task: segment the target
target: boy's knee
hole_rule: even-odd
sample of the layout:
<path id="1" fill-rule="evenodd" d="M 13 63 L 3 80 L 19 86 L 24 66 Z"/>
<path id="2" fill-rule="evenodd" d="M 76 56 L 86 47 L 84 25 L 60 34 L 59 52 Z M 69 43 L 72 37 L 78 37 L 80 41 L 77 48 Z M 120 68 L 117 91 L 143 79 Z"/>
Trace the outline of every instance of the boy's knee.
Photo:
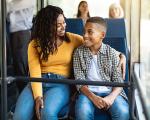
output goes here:
<path id="1" fill-rule="evenodd" d="M 120 117 L 121 118 L 126 118 L 123 120 L 129 120 L 129 109 L 122 109 L 122 111 L 121 109 L 119 113 Z"/>
<path id="2" fill-rule="evenodd" d="M 119 109 L 119 107 L 118 110 L 115 110 L 117 111 L 112 114 L 112 120 L 117 120 L 115 119 L 120 120 L 129 120 L 129 110 L 127 109 Z"/>

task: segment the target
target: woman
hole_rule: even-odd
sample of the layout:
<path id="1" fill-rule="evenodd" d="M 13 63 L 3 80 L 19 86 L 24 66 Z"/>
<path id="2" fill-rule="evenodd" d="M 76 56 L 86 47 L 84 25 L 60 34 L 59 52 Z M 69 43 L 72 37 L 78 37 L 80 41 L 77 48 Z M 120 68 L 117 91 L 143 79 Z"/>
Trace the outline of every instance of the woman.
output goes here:
<path id="1" fill-rule="evenodd" d="M 50 5 L 41 9 L 37 14 L 34 21 L 31 36 L 32 36 L 31 41 L 28 47 L 28 59 L 30 75 L 32 77 L 40 78 L 40 77 L 44 78 L 59 79 L 69 78 L 71 76 L 72 64 L 72 56 L 74 49 L 81 45 L 83 43 L 83 39 L 81 36 L 70 33 L 65 33 L 66 24 L 63 12 L 61 8 L 54 6 Z M 19 97 L 17 102 L 15 111 L 14 116 L 14 120 L 31 120 L 33 116 L 34 110 L 34 104 L 35 106 L 36 115 L 38 119 L 47 120 L 57 120 L 59 116 L 63 116 L 68 111 L 62 111 L 62 108 L 68 104 L 70 95 L 69 85 L 63 84 L 42 83 L 38 83 L 34 82 L 35 83 L 29 83 L 27 87 L 23 91 Z"/>
<path id="2" fill-rule="evenodd" d="M 120 4 L 114 3 L 110 5 L 109 10 L 109 18 L 115 18 L 113 19 L 119 18 L 123 18 L 124 17 L 124 13 L 122 7 L 121 8 Z"/>
<path id="3" fill-rule="evenodd" d="M 85 1 L 81 1 L 78 6 L 78 9 L 77 18 L 81 18 L 82 19 L 84 24 L 86 23 L 86 21 L 90 16 L 88 7 L 88 3 Z"/>

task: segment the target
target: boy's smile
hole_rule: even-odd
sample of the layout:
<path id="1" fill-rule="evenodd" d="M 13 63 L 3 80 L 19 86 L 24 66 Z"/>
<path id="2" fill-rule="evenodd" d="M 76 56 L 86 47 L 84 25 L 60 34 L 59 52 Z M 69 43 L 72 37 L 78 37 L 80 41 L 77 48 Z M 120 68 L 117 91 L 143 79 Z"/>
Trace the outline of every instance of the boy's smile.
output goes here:
<path id="1" fill-rule="evenodd" d="M 84 44 L 85 46 L 90 48 L 91 49 L 95 49 L 95 50 L 100 48 L 102 41 L 105 35 L 105 32 L 101 30 L 103 30 L 101 25 L 97 24 L 98 23 L 87 22 L 85 25 L 83 37 L 84 39 Z"/>

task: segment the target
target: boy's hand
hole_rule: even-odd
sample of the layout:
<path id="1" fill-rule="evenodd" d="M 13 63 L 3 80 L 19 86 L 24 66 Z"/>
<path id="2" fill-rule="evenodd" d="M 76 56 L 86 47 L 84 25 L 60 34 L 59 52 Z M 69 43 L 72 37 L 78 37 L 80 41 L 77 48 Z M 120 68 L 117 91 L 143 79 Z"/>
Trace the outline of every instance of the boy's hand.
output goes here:
<path id="1" fill-rule="evenodd" d="M 100 109 L 102 109 L 106 107 L 107 106 L 105 102 L 102 97 L 95 95 L 94 95 L 92 99 L 93 104 Z"/>
<path id="2" fill-rule="evenodd" d="M 35 107 L 37 119 L 40 120 L 41 119 L 41 115 L 40 110 L 42 108 L 44 108 L 43 103 L 43 98 L 39 96 L 39 97 L 36 98 L 35 103 Z"/>
<path id="3" fill-rule="evenodd" d="M 125 55 L 121 54 L 120 55 L 119 58 L 120 56 L 120 60 L 118 66 L 119 67 L 121 67 L 122 71 L 122 76 L 125 81 L 126 66 L 126 59 Z"/>
<path id="4" fill-rule="evenodd" d="M 114 98 L 110 96 L 107 96 L 103 98 L 102 98 L 104 102 L 105 100 L 106 106 L 104 109 L 106 110 L 110 108 L 114 101 Z"/>

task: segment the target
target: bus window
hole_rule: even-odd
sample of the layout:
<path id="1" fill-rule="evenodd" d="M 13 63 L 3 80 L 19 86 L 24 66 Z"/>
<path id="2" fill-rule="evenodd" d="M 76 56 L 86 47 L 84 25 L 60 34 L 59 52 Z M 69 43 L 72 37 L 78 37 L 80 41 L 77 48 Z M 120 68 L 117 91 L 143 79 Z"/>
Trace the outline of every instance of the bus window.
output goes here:
<path id="1" fill-rule="evenodd" d="M 140 63 L 142 64 L 141 75 L 140 73 L 141 77 L 141 79 L 142 83 L 141 81 L 142 86 L 144 89 L 144 93 L 146 97 L 145 100 L 149 111 L 148 111 L 150 114 L 150 88 L 149 90 L 150 86 L 150 80 L 149 82 L 150 78 L 150 47 L 148 43 L 149 43 L 150 39 L 149 33 L 150 31 L 150 1 L 148 0 L 141 0 L 141 11 L 140 28 Z"/>

